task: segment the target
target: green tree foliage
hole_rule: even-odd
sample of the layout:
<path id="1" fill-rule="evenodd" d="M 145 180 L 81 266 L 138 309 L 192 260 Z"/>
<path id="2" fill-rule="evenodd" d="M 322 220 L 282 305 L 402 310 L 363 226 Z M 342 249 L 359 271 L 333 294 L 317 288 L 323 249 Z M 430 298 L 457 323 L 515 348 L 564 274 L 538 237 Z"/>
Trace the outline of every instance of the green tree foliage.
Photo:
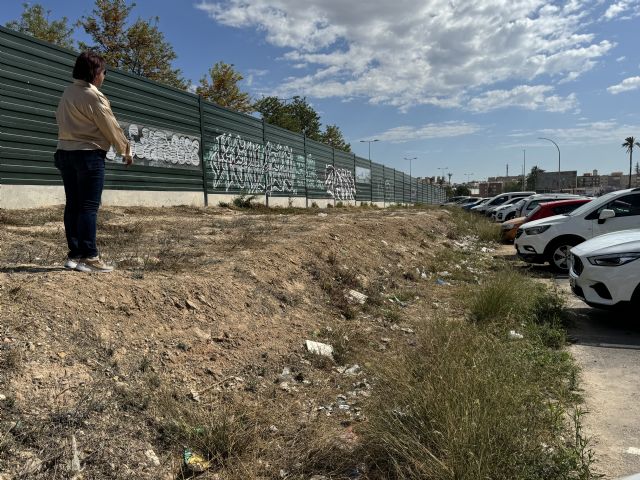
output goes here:
<path id="1" fill-rule="evenodd" d="M 538 166 L 533 166 L 530 171 L 531 172 L 527 175 L 526 182 L 526 189 L 530 191 L 534 191 L 536 190 L 537 182 L 537 177 L 539 173 L 542 173 L 546 170 L 543 170 L 537 167 Z"/>
<path id="2" fill-rule="evenodd" d="M 626 149 L 626 151 L 629 155 L 629 175 L 628 188 L 631 188 L 632 163 L 632 158 L 634 146 L 640 147 L 640 142 L 637 142 L 633 136 L 631 136 L 626 138 L 624 144 L 623 142 L 622 147 Z"/>
<path id="3" fill-rule="evenodd" d="M 255 111 L 250 100 L 249 94 L 241 91 L 237 84 L 244 78 L 241 74 L 235 71 L 233 65 L 222 62 L 217 62 L 208 72 L 208 76 L 203 76 L 200 81 L 200 85 L 196 89 L 196 93 L 205 99 L 213 102 L 219 105 L 240 112 L 249 113 Z"/>
<path id="4" fill-rule="evenodd" d="M 324 132 L 322 132 L 321 137 L 322 142 L 335 148 L 346 152 L 351 152 L 351 145 L 347 143 L 344 138 L 342 133 L 337 125 L 327 125 Z"/>
<path id="5" fill-rule="evenodd" d="M 80 42 L 81 50 L 92 49 L 103 55 L 108 65 L 113 67 L 185 90 L 189 87 L 189 82 L 183 78 L 180 69 L 172 69 L 171 62 L 177 58 L 173 48 L 164 38 L 164 34 L 158 28 L 158 18 L 150 20 L 139 19 L 129 27 L 128 18 L 136 3 L 129 5 L 123 0 L 95 0 L 95 6 L 90 16 L 80 18 L 78 23 L 93 40 L 93 45 Z"/>
<path id="6" fill-rule="evenodd" d="M 514 182 L 505 182 L 503 186 L 503 192 L 523 191 L 522 190 L 522 182 L 518 182 L 512 181 Z"/>
<path id="7" fill-rule="evenodd" d="M 20 20 L 9 21 L 5 25 L 6 27 L 32 36 L 39 39 L 70 49 L 74 48 L 74 42 L 72 38 L 73 28 L 67 25 L 68 20 L 67 17 L 63 17 L 59 20 L 49 21 L 50 10 L 45 11 L 42 5 L 23 3 L 23 10 Z"/>
<path id="8" fill-rule="evenodd" d="M 294 96 L 289 102 L 283 101 L 276 97 L 270 96 L 257 101 L 253 106 L 255 110 L 261 114 L 264 120 L 272 125 L 276 125 L 294 132 L 303 134 L 313 140 L 321 142 L 343 151 L 351 152 L 351 146 L 345 140 L 338 126 L 334 125 L 327 125 L 324 131 L 321 131 L 320 117 L 313 107 L 308 103 L 304 97 Z"/>
<path id="9" fill-rule="evenodd" d="M 470 196 L 471 192 L 468 186 L 464 185 L 459 185 L 455 188 L 454 192 L 454 196 Z"/>
<path id="10" fill-rule="evenodd" d="M 304 134 L 309 138 L 318 141 L 322 141 L 320 126 L 321 128 L 320 118 L 316 111 L 307 103 L 306 98 L 296 96 L 289 102 L 284 102 L 276 97 L 271 96 L 263 98 L 254 104 L 254 109 L 261 114 L 265 121 L 271 124 L 276 125 L 294 132 Z"/>

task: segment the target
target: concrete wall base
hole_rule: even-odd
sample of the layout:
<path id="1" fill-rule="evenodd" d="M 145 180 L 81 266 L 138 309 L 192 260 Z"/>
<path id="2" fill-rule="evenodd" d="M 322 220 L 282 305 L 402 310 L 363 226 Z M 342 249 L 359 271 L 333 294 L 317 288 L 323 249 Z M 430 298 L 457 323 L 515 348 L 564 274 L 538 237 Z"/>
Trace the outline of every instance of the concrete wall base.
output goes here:
<path id="1" fill-rule="evenodd" d="M 204 200 L 203 193 L 197 192 L 145 191 L 121 190 L 104 190 L 102 196 L 102 205 L 107 206 L 168 206 L 183 205 L 204 206 Z M 64 204 L 66 200 L 63 186 L 6 185 L 0 185 L 0 208 L 7 209 L 20 209 L 45 207 Z"/>
<path id="2" fill-rule="evenodd" d="M 204 195 L 200 192 L 145 191 L 127 190 L 104 190 L 102 197 L 102 204 L 106 206 L 172 206 L 181 205 L 204 206 Z M 20 209 L 46 207 L 65 203 L 65 194 L 62 186 L 6 185 L 0 185 L 0 209 Z M 303 208 L 307 206 L 307 201 L 304 197 L 269 197 L 269 205 L 273 207 L 291 207 Z M 220 202 L 231 203 L 239 195 L 231 194 L 209 194 L 207 198 L 209 207 L 218 207 Z M 320 208 L 327 208 L 327 206 L 336 206 L 333 199 L 311 199 L 307 200 L 310 208 L 314 203 Z M 382 208 L 396 204 L 391 202 L 372 202 L 377 206 Z M 265 205 L 265 195 L 257 195 L 254 201 Z M 343 205 L 360 206 L 362 202 L 343 201 Z"/>

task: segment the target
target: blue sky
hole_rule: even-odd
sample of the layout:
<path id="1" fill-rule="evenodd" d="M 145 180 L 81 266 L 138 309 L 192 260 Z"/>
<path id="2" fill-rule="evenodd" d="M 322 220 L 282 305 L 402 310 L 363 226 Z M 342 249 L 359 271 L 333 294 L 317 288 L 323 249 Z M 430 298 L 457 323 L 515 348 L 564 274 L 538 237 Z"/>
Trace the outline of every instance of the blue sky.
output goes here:
<path id="1" fill-rule="evenodd" d="M 533 0 L 372 0 L 196 0 L 138 0 L 130 18 L 159 16 L 159 26 L 179 56 L 175 63 L 194 84 L 217 60 L 232 63 L 245 78 L 241 87 L 257 99 L 266 94 L 288 99 L 294 95 L 306 96 L 326 124 L 338 124 L 356 154 L 368 157 L 368 144 L 359 140 L 380 139 L 371 145 L 372 160 L 409 172 L 408 158 L 418 157 L 411 162 L 413 176 L 434 176 L 448 168 L 454 182 L 505 174 L 508 163 L 510 174 L 522 172 L 524 155 L 528 170 L 533 164 L 547 170 L 557 170 L 557 152 L 554 145 L 537 137 L 551 137 L 560 147 L 563 170 L 612 172 L 628 170 L 628 157 L 621 145 L 626 136 L 640 136 L 640 0 L 572 0 L 552 2 Z M 66 15 L 71 21 L 90 13 L 94 2 L 74 0 L 41 0 L 53 20 Z M 0 24 L 18 18 L 22 10 L 22 0 L 3 0 Z M 83 32 L 77 29 L 75 38 L 87 40 Z"/>

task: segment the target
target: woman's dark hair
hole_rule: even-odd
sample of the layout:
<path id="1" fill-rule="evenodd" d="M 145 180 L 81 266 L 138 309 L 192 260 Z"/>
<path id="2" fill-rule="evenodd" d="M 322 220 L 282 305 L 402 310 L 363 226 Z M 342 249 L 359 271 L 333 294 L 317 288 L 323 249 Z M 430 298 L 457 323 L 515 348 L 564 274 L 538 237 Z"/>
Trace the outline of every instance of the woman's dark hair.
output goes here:
<path id="1" fill-rule="evenodd" d="M 74 79 L 83 80 L 89 82 L 93 82 L 96 77 L 104 70 L 106 70 L 106 63 L 103 57 L 96 53 L 91 51 L 85 51 L 78 56 L 76 60 L 72 75 Z"/>

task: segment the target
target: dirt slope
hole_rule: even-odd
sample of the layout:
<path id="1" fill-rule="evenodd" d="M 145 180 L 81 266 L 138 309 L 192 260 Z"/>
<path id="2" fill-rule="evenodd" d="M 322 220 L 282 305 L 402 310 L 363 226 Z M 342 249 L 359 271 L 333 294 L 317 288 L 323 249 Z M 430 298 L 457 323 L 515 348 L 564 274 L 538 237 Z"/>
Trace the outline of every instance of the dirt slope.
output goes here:
<path id="1" fill-rule="evenodd" d="M 328 405 L 340 410 L 341 394 L 367 395 L 367 374 L 360 372 L 356 383 L 338 366 L 350 366 L 346 354 L 330 366 L 320 365 L 304 351 L 306 338 L 340 344 L 340 325 L 362 326 L 363 344 L 375 351 L 387 351 L 396 341 L 411 342 L 411 330 L 403 319 L 428 317 L 443 302 L 433 273 L 438 271 L 437 244 L 447 242 L 448 214 L 437 209 L 411 210 L 338 209 L 300 214 L 253 214 L 218 208 L 202 209 L 180 208 L 163 209 L 109 208 L 100 213 L 99 241 L 102 255 L 119 266 L 113 274 L 91 275 L 60 269 L 65 253 L 60 208 L 22 212 L 0 212 L 0 399 L 0 473 L 0 478 L 71 478 L 72 435 L 76 438 L 82 471 L 75 478 L 178 478 L 183 445 L 175 444 L 163 425 L 174 405 L 200 408 L 222 392 L 265 395 L 273 401 L 271 407 L 256 399 L 255 408 L 276 408 L 271 433 L 296 428 L 290 420 Z M 431 284 L 434 297 L 418 304 L 397 298 L 404 308 L 401 318 L 371 318 L 365 313 L 352 317 L 350 303 L 340 300 L 349 285 L 371 295 L 383 294 L 383 302 L 402 286 L 419 280 Z M 276 461 L 253 460 L 262 470 L 244 474 L 246 478 L 277 478 L 282 472 Z M 357 397 L 334 415 L 343 427 L 358 419 Z M 158 400 L 153 391 L 171 392 L 171 409 Z M 202 478 L 243 478 L 241 472 L 222 476 L 211 469 Z M 269 444 L 269 432 L 260 432 Z"/>

